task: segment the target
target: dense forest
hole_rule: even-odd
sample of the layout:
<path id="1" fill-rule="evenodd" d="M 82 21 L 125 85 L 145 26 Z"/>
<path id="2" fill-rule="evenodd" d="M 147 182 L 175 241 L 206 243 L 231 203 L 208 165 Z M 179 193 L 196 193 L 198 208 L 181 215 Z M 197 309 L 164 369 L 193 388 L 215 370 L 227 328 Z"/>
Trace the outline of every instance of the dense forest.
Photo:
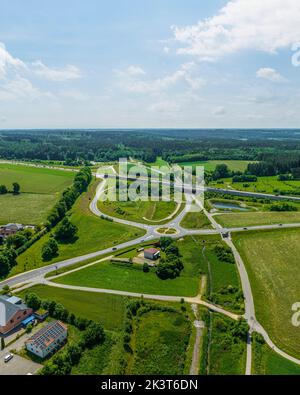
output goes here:
<path id="1" fill-rule="evenodd" d="M 169 130 L 163 129 L 161 130 L 4 130 L 0 131 L 0 158 L 4 159 L 61 161 L 67 164 L 75 164 L 79 161 L 92 161 L 101 162 L 117 160 L 121 157 L 131 157 L 148 162 L 154 162 L 158 156 L 172 163 L 177 162 L 190 162 L 198 160 L 221 160 L 230 159 L 260 161 L 259 164 L 249 165 L 248 172 L 257 176 L 264 175 L 287 174 L 293 171 L 295 175 L 300 165 L 300 130 Z"/>

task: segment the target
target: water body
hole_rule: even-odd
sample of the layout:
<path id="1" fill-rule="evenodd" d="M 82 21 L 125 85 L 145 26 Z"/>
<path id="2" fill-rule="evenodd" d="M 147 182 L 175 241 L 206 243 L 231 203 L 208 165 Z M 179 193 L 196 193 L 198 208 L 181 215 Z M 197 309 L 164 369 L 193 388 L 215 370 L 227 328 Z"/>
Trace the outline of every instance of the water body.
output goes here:
<path id="1" fill-rule="evenodd" d="M 242 207 L 237 204 L 232 203 L 220 202 L 216 202 L 212 204 L 214 205 L 213 206 L 218 209 L 227 210 L 231 210 L 246 211 L 250 211 L 246 208 Z"/>

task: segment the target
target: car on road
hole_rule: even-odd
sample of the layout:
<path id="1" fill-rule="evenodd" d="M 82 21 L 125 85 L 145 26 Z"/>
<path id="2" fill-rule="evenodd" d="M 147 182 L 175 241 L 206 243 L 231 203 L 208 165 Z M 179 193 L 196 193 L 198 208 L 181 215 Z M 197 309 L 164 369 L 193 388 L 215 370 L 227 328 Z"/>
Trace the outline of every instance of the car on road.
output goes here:
<path id="1" fill-rule="evenodd" d="M 246 230 L 249 228 L 245 227 L 242 229 Z"/>
<path id="2" fill-rule="evenodd" d="M 112 251 L 116 251 L 117 249 L 115 246 L 113 249 L 112 247 Z"/>
<path id="3" fill-rule="evenodd" d="M 4 361 L 5 363 L 9 362 L 13 357 L 13 355 L 14 354 L 10 353 L 6 355 L 5 354 Z"/>
<path id="4" fill-rule="evenodd" d="M 282 224 L 277 225 L 281 227 L 284 225 Z"/>

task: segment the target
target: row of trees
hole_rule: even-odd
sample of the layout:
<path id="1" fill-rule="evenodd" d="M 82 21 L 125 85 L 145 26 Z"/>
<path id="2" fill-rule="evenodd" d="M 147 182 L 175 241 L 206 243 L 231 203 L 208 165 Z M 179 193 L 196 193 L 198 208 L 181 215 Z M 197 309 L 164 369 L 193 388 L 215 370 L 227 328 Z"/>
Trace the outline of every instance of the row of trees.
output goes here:
<path id="1" fill-rule="evenodd" d="M 88 167 L 83 167 L 76 175 L 73 182 L 73 185 L 64 191 L 61 198 L 55 205 L 48 216 L 46 226 L 48 230 L 56 226 L 55 231 L 50 236 L 49 240 L 42 246 L 42 257 L 44 261 L 48 261 L 57 255 L 59 248 L 58 243 L 74 241 L 77 236 L 78 228 L 69 219 L 66 215 L 73 205 L 80 194 L 86 191 L 92 179 L 91 169 Z"/>
<path id="2" fill-rule="evenodd" d="M 18 195 L 20 192 L 20 187 L 19 183 L 15 182 L 12 185 L 12 190 L 10 191 L 4 184 L 0 185 L 0 195 L 6 194 L 10 192 L 14 194 L 14 195 Z"/>
<path id="3" fill-rule="evenodd" d="M 51 211 L 47 219 L 46 227 L 49 229 L 53 227 L 64 218 L 64 217 L 73 205 L 79 195 L 86 190 L 92 179 L 92 175 L 90 167 L 84 167 L 77 173 L 74 179 L 72 186 L 68 188 L 63 192 L 62 196 Z"/>
<path id="4" fill-rule="evenodd" d="M 30 293 L 25 296 L 26 304 L 35 310 L 42 308 L 49 311 L 49 315 L 54 318 L 76 327 L 82 332 L 78 341 L 74 342 L 74 341 L 54 356 L 51 360 L 46 363 L 41 371 L 41 375 L 65 375 L 70 373 L 73 365 L 74 367 L 79 361 L 84 350 L 92 348 L 97 345 L 103 343 L 105 339 L 105 335 L 103 327 L 98 323 L 94 321 L 79 317 L 77 317 L 72 313 L 71 313 L 61 304 L 51 300 L 41 300 L 38 295 L 34 293 Z"/>

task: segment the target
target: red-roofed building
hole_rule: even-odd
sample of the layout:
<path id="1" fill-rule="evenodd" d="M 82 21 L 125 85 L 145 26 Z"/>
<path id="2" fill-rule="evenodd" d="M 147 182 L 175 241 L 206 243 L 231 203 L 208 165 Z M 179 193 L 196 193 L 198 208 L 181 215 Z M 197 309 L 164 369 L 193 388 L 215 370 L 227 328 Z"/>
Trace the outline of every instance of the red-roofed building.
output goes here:
<path id="1" fill-rule="evenodd" d="M 148 248 L 150 249 L 145 249 L 144 252 L 144 258 L 152 260 L 157 260 L 160 256 L 160 250 L 153 248 Z"/>

